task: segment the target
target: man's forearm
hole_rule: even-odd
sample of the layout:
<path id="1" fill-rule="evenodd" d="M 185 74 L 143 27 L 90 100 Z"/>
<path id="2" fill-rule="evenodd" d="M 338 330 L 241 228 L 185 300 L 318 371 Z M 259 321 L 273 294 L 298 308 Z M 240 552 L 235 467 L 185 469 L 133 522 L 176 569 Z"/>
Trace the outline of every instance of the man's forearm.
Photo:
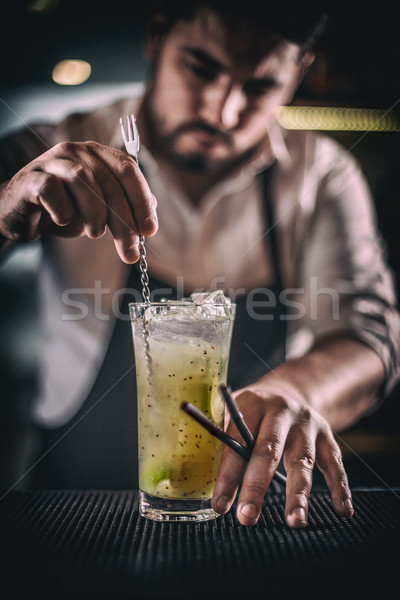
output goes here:
<path id="1" fill-rule="evenodd" d="M 306 402 L 326 419 L 334 430 L 339 431 L 348 427 L 360 418 L 374 402 L 383 384 L 385 376 L 385 370 L 382 362 L 378 355 L 370 348 L 358 341 L 347 337 L 333 337 L 320 342 L 305 355 L 296 359 L 291 359 L 278 366 L 275 370 L 264 377 L 259 383 L 266 381 L 275 386 L 281 393 L 285 393 L 285 389 L 292 394 L 300 394 Z"/>

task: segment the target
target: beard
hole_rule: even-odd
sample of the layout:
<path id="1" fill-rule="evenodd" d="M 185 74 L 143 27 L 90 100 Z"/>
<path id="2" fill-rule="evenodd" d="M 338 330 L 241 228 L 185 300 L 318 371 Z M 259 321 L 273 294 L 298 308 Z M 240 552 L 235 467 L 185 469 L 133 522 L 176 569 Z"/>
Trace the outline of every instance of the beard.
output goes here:
<path id="1" fill-rule="evenodd" d="M 185 153 L 177 151 L 179 136 L 183 133 L 194 131 L 201 131 L 209 133 L 211 128 L 206 124 L 198 122 L 182 125 L 172 133 L 163 135 L 158 132 L 157 148 L 174 166 L 192 174 L 205 175 L 210 174 L 225 173 L 250 159 L 259 149 L 260 144 L 254 146 L 246 150 L 238 156 L 230 154 L 224 158 L 211 158 L 201 153 L 189 152 Z M 228 146 L 232 147 L 230 143 Z"/>
<path id="2" fill-rule="evenodd" d="M 208 174 L 218 169 L 219 165 L 217 165 L 215 161 L 209 161 L 202 155 L 193 153 L 185 154 L 174 151 L 171 146 L 169 150 L 166 154 L 169 160 L 172 162 L 174 166 L 182 169 L 190 173 L 197 174 Z"/>
<path id="3" fill-rule="evenodd" d="M 226 173 L 252 158 L 259 150 L 264 142 L 264 137 L 253 145 L 239 154 L 235 153 L 233 139 L 230 133 L 217 128 L 200 119 L 189 121 L 178 126 L 173 131 L 168 131 L 166 120 L 158 114 L 153 104 L 153 91 L 151 88 L 143 102 L 143 114 L 146 125 L 146 130 L 148 137 L 147 143 L 150 151 L 163 157 L 175 167 L 191 174 L 206 175 L 222 173 Z M 182 135 L 198 132 L 207 134 L 226 151 L 223 157 L 211 157 L 208 153 L 184 151 L 179 151 L 179 142 Z"/>
<path id="4" fill-rule="evenodd" d="M 228 165 L 232 160 L 231 154 L 228 152 L 226 158 L 211 158 L 205 153 L 200 152 L 178 151 L 180 138 L 191 133 L 202 132 L 212 136 L 216 142 L 224 145 L 228 150 L 232 148 L 231 142 L 227 135 L 221 132 L 201 121 L 193 121 L 183 124 L 170 133 L 163 133 L 158 130 L 158 146 L 164 155 L 168 159 L 176 166 L 193 173 L 204 174 L 210 173 L 221 169 Z"/>
<path id="5" fill-rule="evenodd" d="M 173 134 L 168 135 L 162 141 L 164 155 L 174 166 L 194 174 L 208 174 L 219 169 L 220 166 L 223 166 L 221 162 L 213 161 L 208 160 L 205 156 L 199 153 L 183 153 L 174 149 L 176 145 L 176 136 Z"/>
<path id="6" fill-rule="evenodd" d="M 147 129 L 149 136 L 150 148 L 164 157 L 175 166 L 188 172 L 199 174 L 209 174 L 229 166 L 234 160 L 232 153 L 233 145 L 231 137 L 229 134 L 216 128 L 201 120 L 194 120 L 180 125 L 170 132 L 167 131 L 166 125 L 164 119 L 157 116 L 152 109 L 147 105 L 146 115 Z M 228 150 L 224 158 L 213 158 L 202 152 L 178 151 L 181 135 L 199 132 L 205 133 Z"/>

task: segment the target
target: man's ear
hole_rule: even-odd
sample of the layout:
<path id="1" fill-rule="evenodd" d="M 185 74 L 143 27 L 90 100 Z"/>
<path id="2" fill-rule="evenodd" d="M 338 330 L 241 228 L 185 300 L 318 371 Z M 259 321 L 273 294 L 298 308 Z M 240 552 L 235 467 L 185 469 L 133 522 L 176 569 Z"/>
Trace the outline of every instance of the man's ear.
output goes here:
<path id="1" fill-rule="evenodd" d="M 298 84 L 299 86 L 301 82 L 312 65 L 314 63 L 316 56 L 313 52 L 306 52 L 300 61 L 300 68 L 299 73 Z"/>

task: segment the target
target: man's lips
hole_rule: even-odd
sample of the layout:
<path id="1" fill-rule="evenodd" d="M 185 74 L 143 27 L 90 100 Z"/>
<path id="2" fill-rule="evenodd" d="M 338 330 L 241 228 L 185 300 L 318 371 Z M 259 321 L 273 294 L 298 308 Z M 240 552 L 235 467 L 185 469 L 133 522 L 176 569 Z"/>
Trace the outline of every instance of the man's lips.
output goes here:
<path id="1" fill-rule="evenodd" d="M 181 126 L 175 133 L 176 136 L 183 134 L 188 135 L 194 139 L 199 144 L 206 147 L 214 145 L 218 143 L 222 143 L 228 146 L 232 145 L 230 134 L 219 130 L 206 123 L 200 122 L 192 122 Z"/>
<path id="2" fill-rule="evenodd" d="M 195 142 L 201 146 L 208 148 L 213 146 L 218 143 L 221 143 L 221 137 L 216 135 L 196 130 L 191 133 L 189 131 L 188 134 Z"/>

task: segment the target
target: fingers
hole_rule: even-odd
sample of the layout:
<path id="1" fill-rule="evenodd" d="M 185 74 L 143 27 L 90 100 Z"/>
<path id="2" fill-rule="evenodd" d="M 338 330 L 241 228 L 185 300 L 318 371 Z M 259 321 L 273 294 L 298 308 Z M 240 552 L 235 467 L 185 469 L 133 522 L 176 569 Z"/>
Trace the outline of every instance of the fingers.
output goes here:
<path id="1" fill-rule="evenodd" d="M 69 159 L 54 159 L 46 162 L 46 173 L 55 176 L 48 181 L 58 180 L 62 182 L 66 189 L 74 207 L 78 212 L 83 222 L 86 235 L 91 238 L 96 238 L 101 236 L 105 232 L 108 216 L 107 208 L 101 188 L 97 182 L 96 174 L 85 166 Z M 58 203 L 58 198 L 53 189 L 46 189 L 47 194 L 42 194 L 41 199 L 42 205 L 48 209 L 50 213 L 55 210 L 55 204 Z"/>
<path id="2" fill-rule="evenodd" d="M 256 524 L 260 514 L 265 494 L 268 489 L 282 456 L 291 422 L 289 415 L 284 411 L 278 414 L 274 411 L 265 418 L 260 428 L 252 454 L 244 476 L 238 501 L 237 516 L 240 523 L 247 526 Z"/>
<path id="3" fill-rule="evenodd" d="M 40 170 L 29 170 L 25 172 L 17 173 L 11 181 L 4 187 L 0 205 L 0 216 L 1 228 L 7 238 L 23 242 L 38 239 L 46 230 L 52 222 L 57 226 L 66 226 L 72 220 L 74 213 L 74 206 L 62 181 L 56 177 Z"/>
<path id="4" fill-rule="evenodd" d="M 128 263 L 136 262 L 139 257 L 139 234 L 150 236 L 156 233 L 158 226 L 156 210 L 156 201 L 136 162 L 124 152 L 93 142 L 63 142 L 55 146 L 27 165 L 7 184 L 8 196 L 2 200 L 0 219 L 7 237 L 23 241 L 36 239 L 44 233 L 43 228 L 47 227 L 53 232 L 52 222 L 56 227 L 68 227 L 68 235 L 79 235 L 84 232 L 89 238 L 97 238 L 103 235 L 108 226 L 114 238 L 116 249 L 122 260 Z"/>
<path id="5" fill-rule="evenodd" d="M 120 166 L 120 173 L 101 167 L 101 162 L 97 168 L 96 177 L 101 187 L 104 197 L 104 205 L 107 209 L 106 221 L 114 239 L 116 249 L 120 257 L 124 262 L 131 263 L 136 262 L 139 257 L 138 242 L 139 244 L 138 227 L 135 221 L 129 200 L 125 192 L 122 182 L 118 177 L 122 177 L 126 170 L 124 166 Z M 132 166 L 127 163 L 130 168 L 130 175 L 132 179 Z"/>
<path id="6" fill-rule="evenodd" d="M 136 225 L 138 233 L 145 236 L 151 236 L 156 233 L 158 226 L 158 222 L 156 210 L 157 203 L 155 197 L 151 192 L 147 183 L 140 169 L 135 161 L 124 162 L 119 161 L 118 166 L 118 177 L 123 187 L 125 194 L 129 201 L 130 206 Z M 132 167 L 136 176 L 132 178 Z"/>
<path id="7" fill-rule="evenodd" d="M 64 226 L 70 223 L 74 214 L 74 206 L 61 180 L 55 176 L 40 172 L 35 172 L 34 184 L 31 188 L 35 197 L 34 200 L 45 208 L 54 223 L 59 226 Z"/>
<path id="8" fill-rule="evenodd" d="M 108 222 L 115 244 L 118 253 L 124 262 L 135 262 L 139 257 L 139 251 L 138 247 L 139 239 L 138 234 L 147 235 L 152 235 L 157 231 L 158 223 L 155 209 L 156 203 L 154 196 L 150 192 L 148 185 L 136 163 L 128 157 L 120 158 L 113 166 L 113 173 L 120 186 L 119 195 L 107 194 L 106 199 L 108 207 Z"/>
<path id="9" fill-rule="evenodd" d="M 235 452 L 228 447 L 224 447 L 221 462 L 215 487 L 212 499 L 212 505 L 215 511 L 221 514 L 225 514 L 230 508 L 236 496 L 242 476 L 247 466 L 247 462 Z M 243 416 L 250 430 L 254 433 L 262 416 L 257 409 L 257 404 L 253 404 L 252 408 L 249 412 L 248 416 Z M 244 443 L 232 421 L 230 423 L 229 411 L 226 410 L 225 415 L 226 430 L 229 435 L 241 443 Z M 242 392 L 242 403 L 251 405 L 255 398 L 253 394 L 246 392 Z"/>
<path id="10" fill-rule="evenodd" d="M 339 447 L 333 436 L 333 432 L 322 432 L 318 435 L 316 443 L 317 455 L 317 465 L 323 474 L 331 494 L 333 506 L 338 515 L 346 517 L 352 517 L 354 513 L 352 498 L 347 475 L 343 465 L 341 452 Z"/>
<path id="11" fill-rule="evenodd" d="M 132 158 L 117 150 L 92 143 L 89 148 L 92 153 L 107 169 L 106 174 L 99 168 L 97 177 L 101 184 L 108 210 L 108 224 L 114 239 L 116 248 L 122 260 L 129 263 L 134 262 L 139 258 L 138 241 L 138 234 L 149 236 L 156 234 L 158 226 L 156 211 L 156 201 L 148 186 L 146 181 L 137 164 Z"/>
<path id="12" fill-rule="evenodd" d="M 228 447 L 224 447 L 222 458 L 212 499 L 212 505 L 214 509 L 221 514 L 225 514 L 229 510 L 236 495 L 243 474 L 247 466 L 246 461 Z M 258 414 L 257 404 L 253 404 L 248 416 L 242 415 L 253 435 L 263 414 Z M 229 435 L 241 443 L 244 443 L 238 431 L 232 421 L 230 421 L 230 414 L 225 405 L 225 416 L 226 430 Z M 243 403 L 251 406 L 255 398 L 253 394 L 245 391 L 241 395 Z"/>
<path id="13" fill-rule="evenodd" d="M 92 143 L 90 149 L 94 156 L 98 157 L 110 171 L 116 180 L 120 185 L 126 200 L 132 213 L 136 228 L 138 233 L 146 236 L 150 236 L 156 233 L 158 225 L 156 209 L 156 201 L 148 186 L 147 182 L 135 160 L 124 153 L 118 150 Z M 105 186 L 105 180 L 102 185 Z"/>
<path id="14" fill-rule="evenodd" d="M 240 523 L 244 525 L 255 525 L 261 512 L 263 500 L 281 458 L 291 422 L 289 412 L 282 410 L 276 410 L 271 407 L 269 414 L 264 417 L 260 426 L 255 445 L 248 464 L 230 449 L 226 448 L 224 451 L 213 496 L 212 506 L 217 512 L 224 513 L 228 511 L 233 502 L 245 469 L 238 501 L 237 516 Z M 257 413 L 257 408 L 253 405 L 253 410 L 247 409 L 248 418 L 244 415 L 245 420 L 253 435 L 261 418 Z M 230 435 L 238 440 L 242 441 L 234 427 L 231 423 L 227 430 Z"/>
<path id="15" fill-rule="evenodd" d="M 231 507 L 241 481 L 241 487 L 237 505 L 237 518 L 242 525 L 250 526 L 256 523 L 260 515 L 265 495 L 282 457 L 287 476 L 285 511 L 285 519 L 288 527 L 303 528 L 307 526 L 309 501 L 312 486 L 315 464 L 321 470 L 325 478 L 331 494 L 333 506 L 338 515 L 349 518 L 354 514 L 347 476 L 342 461 L 340 449 L 327 422 L 310 408 L 303 405 L 295 411 L 289 409 L 281 400 L 276 402 L 272 400 L 267 409 L 262 410 L 256 400 L 251 406 L 251 397 L 247 397 L 247 406 L 244 418 L 253 434 L 258 431 L 255 444 L 248 464 L 229 448 L 224 448 L 223 456 L 212 500 L 212 507 L 219 513 L 226 513 Z M 238 441 L 242 441 L 235 427 L 230 423 L 227 432 Z"/>
<path id="16" fill-rule="evenodd" d="M 62 142 L 31 163 L 28 169 L 21 170 L 23 175 L 14 184 L 14 193 L 17 188 L 20 196 L 25 183 L 30 183 L 29 192 L 23 197 L 28 201 L 43 207 L 56 226 L 63 226 L 73 223 L 72 234 L 83 231 L 89 238 L 97 238 L 104 234 L 107 225 L 112 233 L 117 251 L 123 261 L 129 263 L 136 262 L 139 257 L 138 245 L 139 241 L 139 234 L 150 236 L 156 233 L 158 226 L 156 210 L 156 201 L 136 162 L 124 152 L 93 142 L 74 143 L 70 142 Z M 27 209 L 26 220 L 34 220 Z M 32 177 L 36 179 L 32 186 Z"/>
<path id="17" fill-rule="evenodd" d="M 246 466 L 246 461 L 228 447 L 224 447 L 221 463 L 217 479 L 212 498 L 212 506 L 215 511 L 221 514 L 225 514 L 230 508 L 236 495 L 238 489 L 242 474 Z"/>
<path id="18" fill-rule="evenodd" d="M 290 527 L 299 528 L 303 528 L 307 525 L 308 507 L 309 496 L 311 491 L 314 465 L 315 465 L 315 447 L 314 442 L 315 436 L 310 426 L 304 425 L 300 427 L 293 427 L 288 437 L 286 450 L 284 456 L 284 465 L 287 475 L 285 516 L 286 522 Z"/>

